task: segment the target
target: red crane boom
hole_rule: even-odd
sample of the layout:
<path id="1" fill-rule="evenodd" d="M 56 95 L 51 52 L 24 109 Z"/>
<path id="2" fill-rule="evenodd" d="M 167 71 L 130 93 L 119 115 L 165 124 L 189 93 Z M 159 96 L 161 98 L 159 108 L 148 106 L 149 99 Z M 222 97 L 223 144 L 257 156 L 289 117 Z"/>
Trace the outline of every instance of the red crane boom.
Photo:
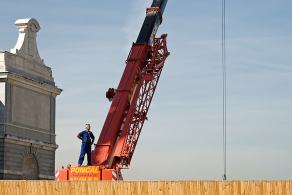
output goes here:
<path id="1" fill-rule="evenodd" d="M 126 66 L 117 89 L 110 88 L 106 94 L 107 98 L 112 101 L 110 108 L 99 137 L 91 156 L 93 167 L 71 167 L 59 170 L 57 179 L 62 180 L 113 180 L 122 179 L 121 173 L 121 169 L 129 167 L 131 160 L 148 112 L 152 100 L 166 59 L 169 54 L 166 43 L 166 33 L 159 38 L 155 38 L 158 28 L 162 21 L 162 16 L 167 0 L 153 0 L 152 7 L 147 9 L 146 17 L 137 40 L 133 45 L 126 61 Z"/>
<path id="2" fill-rule="evenodd" d="M 169 53 L 166 46 L 166 35 L 162 35 L 161 38 L 155 38 L 152 46 L 145 44 L 134 44 L 128 58 L 126 67 L 118 88 L 115 93 L 109 112 L 97 143 L 92 155 L 93 163 L 99 165 L 103 165 L 108 168 L 127 168 L 129 165 L 136 145 L 145 120 L 146 120 L 149 107 L 156 89 L 164 63 Z"/>

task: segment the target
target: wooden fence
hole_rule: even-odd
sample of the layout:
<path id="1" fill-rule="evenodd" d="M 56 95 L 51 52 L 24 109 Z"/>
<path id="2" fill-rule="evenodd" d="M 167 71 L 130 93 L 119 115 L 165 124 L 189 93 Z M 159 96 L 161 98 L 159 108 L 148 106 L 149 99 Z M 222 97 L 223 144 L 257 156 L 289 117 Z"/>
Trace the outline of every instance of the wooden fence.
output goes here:
<path id="1" fill-rule="evenodd" d="M 117 182 L 85 181 L 58 182 L 56 181 L 0 181 L 0 195 L 37 195 L 50 194 L 80 195 L 91 194 L 120 195 L 160 194 L 158 195 L 227 195 L 231 194 L 258 195 L 275 194 L 292 195 L 292 181 L 232 181 L 228 182 L 214 181 L 158 181 L 160 182 L 150 181 Z"/>

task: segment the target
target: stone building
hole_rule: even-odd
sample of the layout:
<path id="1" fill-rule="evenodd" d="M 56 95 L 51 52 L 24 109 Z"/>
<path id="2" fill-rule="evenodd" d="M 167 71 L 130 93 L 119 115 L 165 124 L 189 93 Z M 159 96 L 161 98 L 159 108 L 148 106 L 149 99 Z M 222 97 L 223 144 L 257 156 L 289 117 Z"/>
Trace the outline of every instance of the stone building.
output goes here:
<path id="1" fill-rule="evenodd" d="M 19 31 L 19 36 L 15 47 L 10 52 L 4 51 L 0 51 L 0 179 L 54 179 L 55 165 L 55 150 L 57 149 L 55 133 L 55 110 L 56 96 L 60 94 L 61 90 L 55 84 L 51 68 L 45 65 L 38 52 L 36 41 L 37 33 L 40 29 L 39 23 L 34 18 L 17 20 L 15 24 Z"/>

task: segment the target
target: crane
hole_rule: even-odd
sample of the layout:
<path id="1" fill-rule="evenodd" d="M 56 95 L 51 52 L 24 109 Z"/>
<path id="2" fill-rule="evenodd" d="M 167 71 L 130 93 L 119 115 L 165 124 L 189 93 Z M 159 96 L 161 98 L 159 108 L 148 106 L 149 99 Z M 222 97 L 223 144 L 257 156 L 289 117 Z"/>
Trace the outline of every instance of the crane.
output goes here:
<path id="1" fill-rule="evenodd" d="M 157 31 L 162 21 L 165 8 L 168 0 L 153 0 L 151 7 L 146 9 L 146 16 L 136 42 L 132 44 L 132 47 L 127 58 L 125 68 L 117 88 L 109 88 L 105 96 L 112 102 L 98 140 L 94 147 L 91 157 L 92 161 L 92 166 L 87 166 L 75 167 L 69 166 L 56 171 L 56 180 L 123 180 L 121 169 L 125 169 L 129 168 L 140 134 L 147 116 L 148 111 L 152 100 L 166 59 L 169 55 L 166 42 L 167 35 L 163 34 L 158 39 L 156 36 Z"/>

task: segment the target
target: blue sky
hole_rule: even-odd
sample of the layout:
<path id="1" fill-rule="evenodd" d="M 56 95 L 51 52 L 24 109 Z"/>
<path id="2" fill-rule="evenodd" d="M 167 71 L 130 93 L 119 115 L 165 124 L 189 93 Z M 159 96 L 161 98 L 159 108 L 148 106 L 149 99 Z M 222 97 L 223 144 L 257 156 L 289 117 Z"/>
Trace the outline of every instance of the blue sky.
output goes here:
<path id="1" fill-rule="evenodd" d="M 129 180 L 192 179 L 222 179 L 222 125 L 221 46 L 221 1 L 206 0 L 196 1 L 191 0 L 179 1 L 169 0 L 165 13 L 164 21 L 158 33 L 168 33 L 168 42 L 171 55 L 168 59 L 149 113 L 149 120 L 144 127 L 129 170 L 124 170 L 124 177 Z M 39 52 L 45 63 L 53 69 L 53 75 L 58 86 L 64 90 L 57 100 L 56 127 L 58 148 L 56 158 L 56 167 L 70 163 L 76 163 L 79 153 L 80 144 L 76 136 L 86 122 L 92 123 L 93 131 L 97 138 L 110 105 L 105 96 L 105 92 L 108 88 L 117 86 L 124 67 L 124 63 L 132 43 L 136 38 L 145 15 L 145 8 L 151 4 L 151 0 L 68 1 L 38 1 L 34 0 L 28 1 L 1 1 L 0 40 L 0 49 L 9 51 L 16 42 L 18 32 L 14 25 L 15 19 L 33 17 L 38 20 L 42 28 L 38 35 L 38 44 Z M 292 179 L 292 174 L 292 50 L 292 2 L 287 0 L 259 0 L 227 1 L 227 16 L 226 26 L 228 79 L 227 116 L 227 175 L 229 179 Z"/>

